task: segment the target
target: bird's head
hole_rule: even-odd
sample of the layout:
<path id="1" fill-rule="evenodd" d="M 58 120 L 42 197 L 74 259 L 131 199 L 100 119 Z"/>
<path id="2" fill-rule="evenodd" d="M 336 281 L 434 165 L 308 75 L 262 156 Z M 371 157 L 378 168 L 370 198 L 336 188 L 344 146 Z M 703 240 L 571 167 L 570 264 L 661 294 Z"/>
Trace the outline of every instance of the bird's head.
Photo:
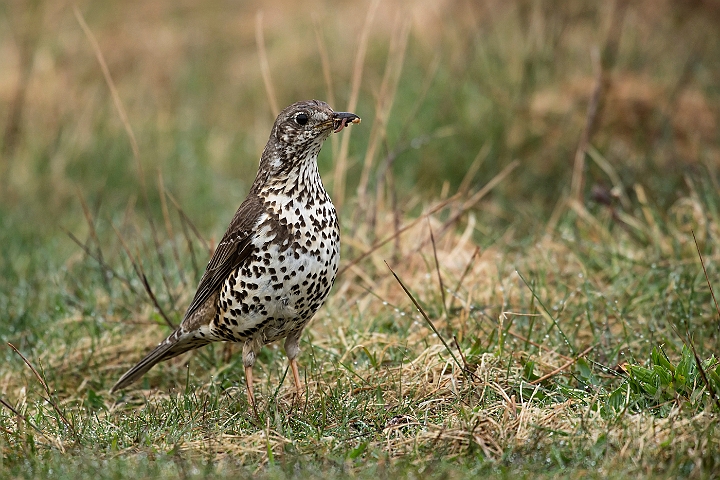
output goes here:
<path id="1" fill-rule="evenodd" d="M 339 112 L 334 112 L 327 103 L 317 100 L 310 100 L 295 103 L 285 108 L 278 116 L 273 127 L 272 135 L 276 141 L 283 143 L 297 146 L 308 145 L 312 143 L 321 143 L 333 132 L 337 133 L 350 123 L 360 123 L 360 118 L 353 113 Z"/>
<path id="2" fill-rule="evenodd" d="M 275 122 L 261 161 L 261 166 L 276 172 L 286 171 L 310 158 L 316 158 L 324 142 L 333 132 L 337 133 L 347 126 L 353 123 L 360 123 L 360 117 L 352 113 L 342 112 L 334 112 L 327 103 L 317 100 L 310 100 L 295 103 L 285 108 L 278 116 Z"/>

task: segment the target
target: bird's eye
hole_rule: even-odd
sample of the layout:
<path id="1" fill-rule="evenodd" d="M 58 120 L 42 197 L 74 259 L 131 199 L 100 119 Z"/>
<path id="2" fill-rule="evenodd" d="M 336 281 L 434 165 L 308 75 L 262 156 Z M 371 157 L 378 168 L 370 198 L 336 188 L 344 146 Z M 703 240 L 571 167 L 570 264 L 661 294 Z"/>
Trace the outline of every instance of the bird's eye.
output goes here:
<path id="1" fill-rule="evenodd" d="M 307 114 L 305 113 L 298 113 L 295 118 L 296 122 L 300 125 L 304 125 L 308 123 L 309 118 Z"/>

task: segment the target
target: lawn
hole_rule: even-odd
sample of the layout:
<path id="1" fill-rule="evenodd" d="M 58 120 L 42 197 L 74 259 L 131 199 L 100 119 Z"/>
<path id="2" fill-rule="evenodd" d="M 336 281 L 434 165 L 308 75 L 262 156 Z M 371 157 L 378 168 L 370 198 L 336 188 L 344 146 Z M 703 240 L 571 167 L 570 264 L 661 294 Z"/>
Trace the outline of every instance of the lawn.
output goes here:
<path id="1" fill-rule="evenodd" d="M 542 1 L 288 2 L 65 2 L 12 0 L 0 6 L 0 384 L 0 478 L 464 478 L 475 477 L 580 478 L 719 477 L 720 468 L 720 88 L 720 9 L 715 1 L 556 2 Z M 254 368 L 258 414 L 247 403 L 240 348 L 218 343 L 160 364 L 129 389 L 110 395 L 113 383 L 180 322 L 212 250 L 250 186 L 276 113 L 292 101 L 321 98 L 337 110 L 357 112 L 364 121 L 329 139 L 318 160 L 322 177 L 341 215 L 341 270 L 329 299 L 303 334 L 299 359 L 306 392 L 297 396 L 280 345 L 264 347 Z"/>

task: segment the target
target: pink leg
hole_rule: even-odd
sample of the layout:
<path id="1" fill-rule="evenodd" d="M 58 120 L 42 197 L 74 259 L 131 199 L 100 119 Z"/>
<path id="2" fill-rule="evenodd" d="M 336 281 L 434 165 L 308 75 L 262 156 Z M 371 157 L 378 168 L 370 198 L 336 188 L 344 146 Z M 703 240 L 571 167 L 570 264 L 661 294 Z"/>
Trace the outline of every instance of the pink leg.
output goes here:
<path id="1" fill-rule="evenodd" d="M 253 380 L 252 367 L 245 366 L 245 371 L 247 391 L 248 400 L 253 409 L 255 408 L 255 404 L 253 386 Z"/>
<path id="2" fill-rule="evenodd" d="M 303 391 L 298 368 L 297 360 L 294 358 L 288 361 L 291 368 L 293 375 L 294 382 L 297 390 L 297 394 L 300 395 Z"/>

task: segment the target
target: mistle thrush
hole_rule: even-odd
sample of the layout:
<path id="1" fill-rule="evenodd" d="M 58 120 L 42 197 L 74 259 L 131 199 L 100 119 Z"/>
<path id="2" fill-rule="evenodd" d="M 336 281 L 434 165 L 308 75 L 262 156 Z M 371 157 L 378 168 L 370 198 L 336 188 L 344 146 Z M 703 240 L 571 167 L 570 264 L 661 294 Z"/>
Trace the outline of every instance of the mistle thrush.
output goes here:
<path id="1" fill-rule="evenodd" d="M 324 188 L 318 171 L 317 156 L 325 140 L 351 123 L 360 123 L 360 118 L 353 113 L 335 112 L 323 101 L 312 100 L 295 103 L 284 109 L 276 119 L 261 158 L 258 172 L 248 196 L 240 206 L 210 260 L 180 326 L 143 359 L 120 378 L 110 392 L 123 388 L 137 380 L 157 363 L 216 341 L 242 342 L 248 399 L 254 405 L 252 370 L 257 354 L 263 345 L 285 338 L 284 346 L 297 390 L 301 390 L 297 361 L 299 342 L 303 329 L 326 300 L 338 270 L 340 242 L 337 214 L 330 197 Z"/>

